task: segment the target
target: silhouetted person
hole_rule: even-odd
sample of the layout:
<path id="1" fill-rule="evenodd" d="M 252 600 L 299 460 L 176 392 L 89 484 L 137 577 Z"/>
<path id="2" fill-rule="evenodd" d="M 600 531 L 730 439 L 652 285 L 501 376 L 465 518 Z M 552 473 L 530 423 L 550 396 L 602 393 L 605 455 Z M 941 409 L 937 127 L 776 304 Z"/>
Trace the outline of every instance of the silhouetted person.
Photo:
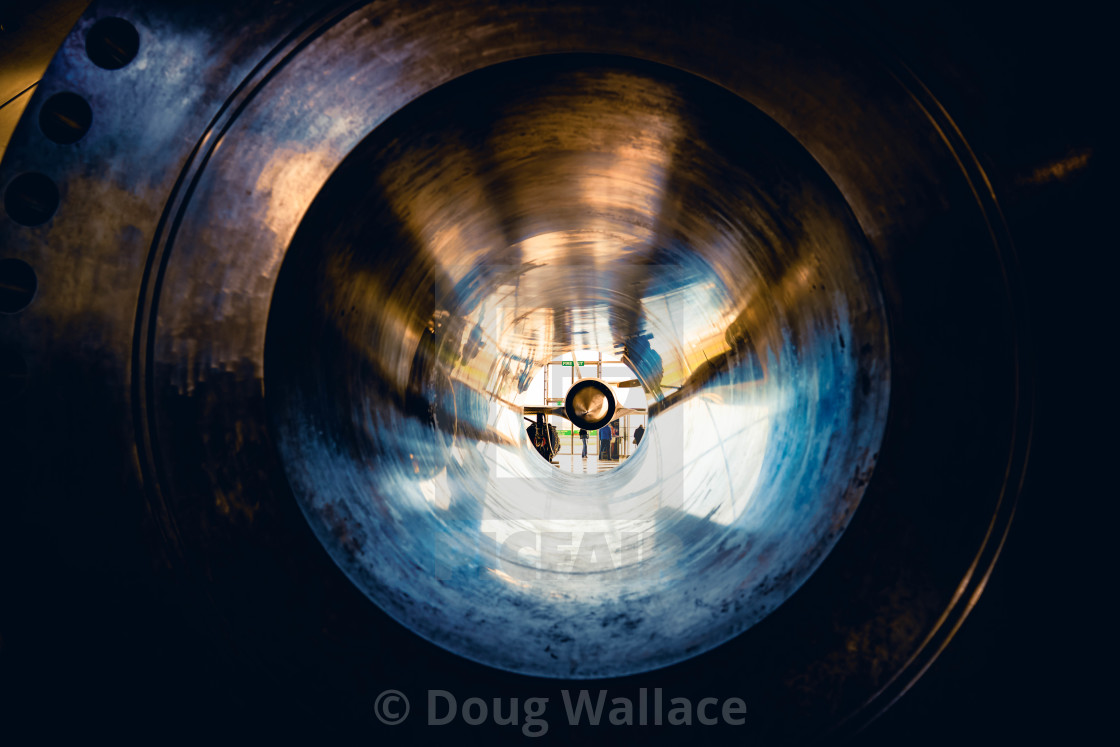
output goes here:
<path id="1" fill-rule="evenodd" d="M 639 445 L 641 440 L 644 435 L 645 430 L 644 425 L 640 424 L 635 431 L 633 438 L 633 442 L 635 446 Z"/>
<path id="2" fill-rule="evenodd" d="M 584 428 L 580 428 L 579 432 L 579 436 L 581 440 L 583 445 L 582 452 L 582 458 L 587 459 L 588 439 L 588 433 Z"/>
<path id="3" fill-rule="evenodd" d="M 612 436 L 612 430 L 609 424 L 606 424 L 598 430 L 600 451 L 598 456 L 602 460 L 609 460 L 611 455 L 610 451 Z"/>

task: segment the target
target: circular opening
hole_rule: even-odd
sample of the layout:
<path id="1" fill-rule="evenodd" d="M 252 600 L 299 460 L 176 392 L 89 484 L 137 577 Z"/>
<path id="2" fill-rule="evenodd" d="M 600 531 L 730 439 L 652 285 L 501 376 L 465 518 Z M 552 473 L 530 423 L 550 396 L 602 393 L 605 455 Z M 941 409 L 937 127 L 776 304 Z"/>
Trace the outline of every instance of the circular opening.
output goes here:
<path id="1" fill-rule="evenodd" d="M 593 476 L 617 467 L 631 456 L 637 445 L 634 431 L 648 419 L 648 410 L 644 391 L 631 368 L 611 351 L 583 350 L 564 355 L 562 360 L 551 360 L 539 369 L 527 387 L 520 383 L 513 404 L 521 409 L 528 424 L 525 430 L 532 450 L 564 472 Z"/>
<path id="2" fill-rule="evenodd" d="M 112 17 L 99 20 L 90 29 L 86 38 L 86 49 L 89 59 L 99 67 L 110 70 L 114 70 L 124 67 L 136 57 L 140 42 L 138 31 L 132 24 L 121 18 Z"/>
<path id="3" fill-rule="evenodd" d="M 7 258 L 0 261 L 0 312 L 7 313 L 14 313 L 22 310 L 28 306 L 34 297 L 37 287 L 37 279 L 34 271 L 27 263 L 15 258 Z"/>
<path id="4" fill-rule="evenodd" d="M 40 129 L 47 138 L 59 144 L 73 144 L 85 135 L 92 123 L 92 111 L 86 100 L 77 94 L 69 92 L 63 92 L 54 95 L 47 100 L 40 111 L 39 118 Z"/>
<path id="5" fill-rule="evenodd" d="M 26 363 L 21 355 L 16 351 L 10 348 L 0 348 L 0 401 L 9 402 L 17 398 L 26 388 L 28 373 Z"/>
<path id="6" fill-rule="evenodd" d="M 595 431 L 613 421 L 617 403 L 617 399 L 612 390 L 606 383 L 593 379 L 587 379 L 576 383 L 568 391 L 565 397 L 564 405 L 567 416 L 577 427 Z"/>
<path id="7" fill-rule="evenodd" d="M 419 98 L 385 122 L 351 153 L 320 192 L 291 242 L 273 298 L 265 353 L 270 416 L 293 492 L 315 533 L 337 563 L 372 601 L 418 634 L 468 658 L 512 671 L 555 677 L 604 677 L 649 670 L 702 653 L 753 625 L 796 591 L 837 540 L 857 505 L 881 438 L 889 386 L 886 328 L 878 286 L 862 234 L 838 189 L 798 142 L 750 104 L 707 81 L 663 66 L 617 57 L 566 55 L 518 60 L 466 75 Z M 544 365 L 580 350 L 608 351 L 638 378 L 650 419 L 639 450 L 617 468 L 590 479 L 558 470 L 533 453 L 519 399 Z"/>
<path id="8" fill-rule="evenodd" d="M 5 192 L 4 202 L 7 213 L 16 222 L 26 226 L 36 226 L 45 223 L 53 216 L 59 205 L 60 197 L 57 187 L 50 178 L 40 173 L 31 172 L 19 175 L 9 184 Z"/>

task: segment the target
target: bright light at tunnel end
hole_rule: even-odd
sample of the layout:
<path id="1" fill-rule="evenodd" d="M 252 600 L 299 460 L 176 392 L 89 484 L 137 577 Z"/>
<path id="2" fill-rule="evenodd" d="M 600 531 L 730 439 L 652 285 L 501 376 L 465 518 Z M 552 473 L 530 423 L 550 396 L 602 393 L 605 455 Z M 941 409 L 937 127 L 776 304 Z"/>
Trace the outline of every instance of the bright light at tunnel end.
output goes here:
<path id="1" fill-rule="evenodd" d="M 464 657 L 504 670 L 549 677 L 596 678 L 648 671 L 700 654 L 750 628 L 795 592 L 837 541 L 858 503 L 882 436 L 889 386 L 886 328 L 878 285 L 863 237 L 836 186 L 791 136 L 743 100 L 684 73 L 630 60 L 566 56 L 497 65 L 448 84 L 406 107 L 359 146 L 323 189 L 293 241 L 277 291 L 270 329 L 269 400 L 290 480 L 305 516 L 337 564 L 372 601 L 415 633 Z M 536 376 L 546 364 L 585 353 L 623 361 L 641 386 L 610 389 L 627 408 L 635 395 L 649 416 L 643 441 L 616 469 L 593 475 L 567 473 L 540 457 L 526 433 L 526 408 L 566 405 L 564 394 L 590 371 L 571 371 L 560 392 L 545 388 Z M 463 149 L 485 141 L 485 155 L 463 161 Z"/>

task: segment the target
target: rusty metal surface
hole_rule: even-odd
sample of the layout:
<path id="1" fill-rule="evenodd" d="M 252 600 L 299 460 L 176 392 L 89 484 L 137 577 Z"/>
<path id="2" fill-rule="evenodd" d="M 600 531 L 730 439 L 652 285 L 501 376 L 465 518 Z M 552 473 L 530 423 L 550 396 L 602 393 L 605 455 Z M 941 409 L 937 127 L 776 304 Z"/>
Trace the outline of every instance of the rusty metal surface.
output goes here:
<path id="1" fill-rule="evenodd" d="M 1030 418 L 1022 369 L 1022 317 L 1000 214 L 977 161 L 936 100 L 899 64 L 833 24 L 766 4 L 657 5 L 620 3 L 497 4 L 465 1 L 442 3 L 176 5 L 97 3 L 82 18 L 48 71 L 0 166 L 6 201 L 19 174 L 42 173 L 58 188 L 58 206 L 40 226 L 0 221 L 4 251 L 34 267 L 39 288 L 27 310 L 0 318 L 0 338 L 26 371 L 27 439 L 65 458 L 35 462 L 33 482 L 74 527 L 97 512 L 80 493 L 115 502 L 114 514 L 146 511 L 146 530 L 189 606 L 258 658 L 283 646 L 292 660 L 263 666 L 300 671 L 344 658 L 358 662 L 329 685 L 338 692 L 377 692 L 363 673 L 407 670 L 415 633 L 471 660 L 521 674 L 580 679 L 631 674 L 635 688 L 668 675 L 698 691 L 712 666 L 749 695 L 762 737 L 798 739 L 861 723 L 905 689 L 941 647 L 982 588 L 1009 520 Z M 535 456 L 511 407 L 523 373 L 577 346 L 625 354 L 648 391 L 652 424 L 640 451 L 617 471 L 591 477 L 558 475 Z M 49 141 L 36 125 L 37 107 L 59 92 L 77 92 L 94 111 L 90 130 L 72 145 Z M 116 70 L 92 65 L 87 38 L 96 21 L 119 16 L 138 30 L 138 55 Z M 544 557 L 542 537 L 576 532 L 605 552 Z M 452 684 L 477 681 L 481 666 L 442 652 L 425 654 Z M 73 555 L 96 554 L 96 538 L 74 531 Z M 507 540 L 520 532 L 534 537 L 537 557 Z"/>
<path id="2" fill-rule="evenodd" d="M 32 92 L 60 45 L 88 4 L 88 0 L 44 0 L 33 4 L 3 3 L 0 7 L 0 158 L 2 158 L 11 135 L 30 98 Z"/>

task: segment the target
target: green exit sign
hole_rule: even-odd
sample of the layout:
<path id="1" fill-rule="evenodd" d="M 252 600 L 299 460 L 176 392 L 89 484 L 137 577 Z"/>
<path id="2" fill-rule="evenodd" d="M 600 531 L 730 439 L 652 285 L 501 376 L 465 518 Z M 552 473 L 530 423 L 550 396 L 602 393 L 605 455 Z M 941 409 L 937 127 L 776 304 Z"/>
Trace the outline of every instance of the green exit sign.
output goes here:
<path id="1" fill-rule="evenodd" d="M 561 361 L 561 365 L 565 367 L 572 367 L 574 362 L 570 361 Z M 579 366 L 583 367 L 587 365 L 585 361 L 579 361 Z"/>

